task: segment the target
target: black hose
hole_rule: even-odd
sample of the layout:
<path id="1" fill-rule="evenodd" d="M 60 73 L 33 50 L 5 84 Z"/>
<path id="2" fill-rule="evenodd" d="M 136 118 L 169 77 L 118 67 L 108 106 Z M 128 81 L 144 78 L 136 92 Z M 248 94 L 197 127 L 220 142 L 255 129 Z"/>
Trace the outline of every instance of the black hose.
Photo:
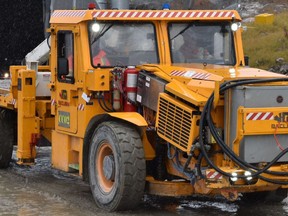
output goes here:
<path id="1" fill-rule="evenodd" d="M 111 109 L 108 108 L 104 102 L 104 106 L 103 103 L 102 105 L 103 101 L 104 96 L 102 99 L 101 94 L 100 92 L 100 95 L 98 97 L 98 102 L 101 108 L 106 112 L 112 112 Z"/>
<path id="2" fill-rule="evenodd" d="M 204 179 L 204 177 L 201 170 L 201 163 L 203 158 L 203 154 L 201 152 L 198 157 L 198 158 L 197 162 L 195 166 L 196 166 L 197 174 L 201 179 Z"/>
<path id="3" fill-rule="evenodd" d="M 238 165 L 242 168 L 246 170 L 251 169 L 257 170 L 257 172 L 252 172 L 251 178 L 257 176 L 261 179 L 265 181 L 277 184 L 288 184 L 288 182 L 282 181 L 277 181 L 269 179 L 260 175 L 263 173 L 266 173 L 274 175 L 288 175 L 288 172 L 282 172 L 268 171 L 269 168 L 288 152 L 288 148 L 283 151 L 278 155 L 267 165 L 264 168 L 260 169 L 252 165 L 241 159 L 227 146 L 219 135 L 213 123 L 211 113 L 214 98 L 214 94 L 212 94 L 207 101 L 202 112 L 200 121 L 199 130 L 199 141 L 202 153 L 208 164 L 221 174 L 232 178 L 232 175 L 222 170 L 215 165 L 209 157 L 205 149 L 204 142 L 203 137 L 204 139 L 204 128 L 207 123 L 212 135 L 227 156 L 228 156 Z M 274 78 L 272 79 L 251 79 L 247 80 L 247 79 L 233 81 L 229 81 L 222 84 L 219 90 L 220 94 L 222 94 L 227 90 L 234 87 L 241 85 L 260 83 L 275 82 L 288 81 L 288 78 Z M 248 176 L 238 176 L 240 178 L 244 178 Z"/>
<path id="4" fill-rule="evenodd" d="M 51 47 L 49 43 L 49 38 L 50 40 L 51 35 L 49 34 L 46 40 L 47 41 L 47 45 L 49 48 L 50 51 L 51 49 Z"/>
<path id="5" fill-rule="evenodd" d="M 111 109 L 107 106 L 104 95 L 103 93 L 102 101 L 105 108 L 110 112 L 115 112 L 115 110 L 113 108 Z"/>
<path id="6" fill-rule="evenodd" d="M 241 163 L 245 162 L 244 163 L 244 165 L 256 170 L 258 170 L 258 172 L 254 173 L 255 174 L 251 176 L 256 176 L 266 171 L 282 157 L 284 156 L 288 149 L 285 149 L 278 155 L 267 165 L 262 169 L 261 170 L 254 166 L 253 166 L 245 161 L 241 160 L 238 161 Z M 239 83 L 228 86 L 227 85 L 221 89 L 224 91 L 230 88 L 240 85 L 247 84 L 268 82 L 272 82 L 287 81 L 287 78 L 275 78 L 277 79 L 261 80 L 244 80 L 240 81 L 239 80 L 240 84 Z M 208 118 L 210 118 L 210 124 L 209 128 L 210 130 L 213 129 L 213 134 L 216 136 L 213 138 L 218 137 L 219 139 L 219 136 L 213 123 L 211 125 L 212 119 L 211 114 L 210 116 L 212 104 L 210 104 L 208 112 Z M 232 159 L 233 158 L 236 160 L 240 159 L 239 158 L 223 141 L 220 137 L 219 141 L 222 147 L 227 149 L 232 155 Z M 287 172 L 282 172 L 269 171 L 265 172 L 274 175 L 282 175 L 287 176 L 288 174 Z"/>

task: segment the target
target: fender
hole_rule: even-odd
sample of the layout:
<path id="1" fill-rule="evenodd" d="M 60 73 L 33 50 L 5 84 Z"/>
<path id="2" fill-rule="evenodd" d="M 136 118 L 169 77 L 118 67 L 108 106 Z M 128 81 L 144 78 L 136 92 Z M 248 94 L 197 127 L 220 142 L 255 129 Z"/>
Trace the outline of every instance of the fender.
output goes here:
<path id="1" fill-rule="evenodd" d="M 148 126 L 148 125 L 145 119 L 139 113 L 133 112 L 115 112 L 111 113 L 106 113 L 112 117 L 126 121 L 131 123 L 140 127 L 143 127 Z"/>

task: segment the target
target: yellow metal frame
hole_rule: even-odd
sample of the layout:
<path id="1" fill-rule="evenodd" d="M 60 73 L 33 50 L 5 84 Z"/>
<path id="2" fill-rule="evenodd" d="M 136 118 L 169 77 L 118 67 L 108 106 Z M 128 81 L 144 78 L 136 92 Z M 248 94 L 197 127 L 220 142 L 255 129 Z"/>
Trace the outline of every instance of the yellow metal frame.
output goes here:
<path id="1" fill-rule="evenodd" d="M 38 118 L 35 118 L 36 102 L 36 90 L 35 85 L 36 79 L 36 75 L 35 71 L 27 70 L 18 70 L 18 101 L 17 100 L 18 106 L 18 147 L 17 151 L 18 163 L 22 164 L 23 163 L 33 163 L 36 156 L 36 151 L 35 146 L 36 144 L 33 139 L 40 133 L 40 122 Z"/>

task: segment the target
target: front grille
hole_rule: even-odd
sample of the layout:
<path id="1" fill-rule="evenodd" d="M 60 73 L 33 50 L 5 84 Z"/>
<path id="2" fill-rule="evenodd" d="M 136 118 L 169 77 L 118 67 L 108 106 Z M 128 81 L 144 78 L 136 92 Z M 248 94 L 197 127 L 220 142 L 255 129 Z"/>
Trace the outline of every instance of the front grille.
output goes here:
<path id="1" fill-rule="evenodd" d="M 157 129 L 157 132 L 159 136 L 178 148 L 184 151 L 188 151 L 188 147 L 190 147 L 192 140 L 192 135 L 191 131 L 192 125 L 192 109 L 183 103 L 164 93 L 161 93 L 159 101 L 159 109 L 157 115 L 157 121 L 156 125 Z"/>

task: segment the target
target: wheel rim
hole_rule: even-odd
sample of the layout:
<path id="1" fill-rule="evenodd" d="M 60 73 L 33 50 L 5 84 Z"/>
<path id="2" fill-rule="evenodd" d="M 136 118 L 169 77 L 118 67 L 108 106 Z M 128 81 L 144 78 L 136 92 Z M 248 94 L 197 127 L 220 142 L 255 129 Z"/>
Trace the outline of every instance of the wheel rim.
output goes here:
<path id="1" fill-rule="evenodd" d="M 115 164 L 114 160 L 113 151 L 110 144 L 106 142 L 104 142 L 100 147 L 97 154 L 96 161 L 96 171 L 100 189 L 105 193 L 109 193 L 112 189 L 114 184 L 115 170 Z"/>

